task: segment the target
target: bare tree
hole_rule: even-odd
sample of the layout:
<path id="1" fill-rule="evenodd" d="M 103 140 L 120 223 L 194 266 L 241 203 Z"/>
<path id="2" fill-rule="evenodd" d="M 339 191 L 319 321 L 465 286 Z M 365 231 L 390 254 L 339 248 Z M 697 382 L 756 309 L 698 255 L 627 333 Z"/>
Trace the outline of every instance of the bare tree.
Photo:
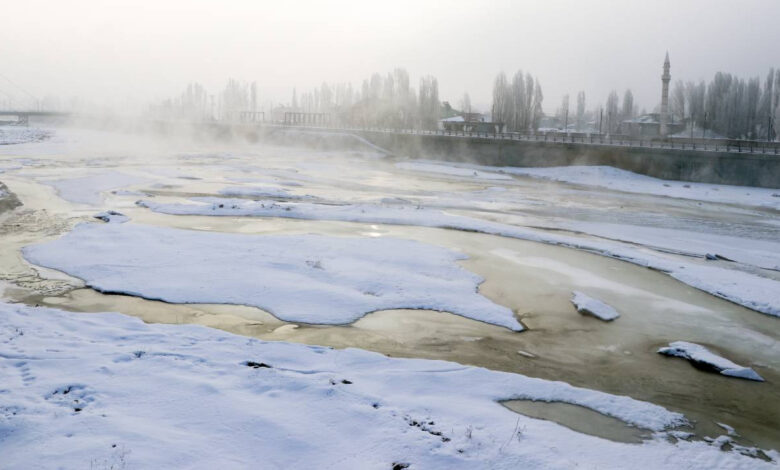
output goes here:
<path id="1" fill-rule="evenodd" d="M 624 96 L 622 107 L 622 110 L 618 124 L 624 120 L 632 119 L 634 116 L 634 105 L 633 94 L 630 89 L 626 89 Z"/>
<path id="2" fill-rule="evenodd" d="M 467 92 L 463 94 L 460 104 L 460 107 L 463 113 L 465 114 L 469 114 L 473 111 L 472 110 L 471 102 L 469 94 Z"/>
<path id="3" fill-rule="evenodd" d="M 776 140 L 780 140 L 780 68 L 774 72 L 774 84 L 772 92 L 773 97 L 772 100 L 774 103 L 774 117 L 772 121 L 772 131 Z"/>
<path id="4" fill-rule="evenodd" d="M 676 117 L 678 121 L 683 121 L 686 117 L 686 90 L 685 86 L 681 80 L 677 80 L 673 86 L 671 100 L 671 114 Z"/>
<path id="5" fill-rule="evenodd" d="M 516 131 L 524 130 L 528 120 L 527 114 L 528 100 L 533 97 L 528 96 L 525 83 L 525 79 L 522 71 L 518 70 L 514 76 L 511 87 L 512 95 L 511 115 L 508 124 L 510 129 Z"/>
<path id="6" fill-rule="evenodd" d="M 510 110 L 512 95 L 505 73 L 501 71 L 494 80 L 493 95 L 493 101 L 491 110 L 492 116 L 492 120 L 495 122 L 507 122 L 510 117 L 508 111 Z"/>
<path id="7" fill-rule="evenodd" d="M 774 69 L 770 69 L 765 82 L 758 107 L 758 114 L 760 133 L 759 138 L 764 138 L 768 140 L 771 140 L 773 132 L 772 127 L 772 123 L 774 112 L 774 104 L 773 100 L 774 96 L 774 77 L 775 73 Z"/>
<path id="8" fill-rule="evenodd" d="M 256 113 L 257 109 L 258 98 L 257 87 L 257 83 L 253 81 L 251 84 L 250 89 L 250 93 L 251 111 Z"/>
<path id="9" fill-rule="evenodd" d="M 609 134 L 613 133 L 617 130 L 619 118 L 618 108 L 619 110 L 619 99 L 616 91 L 612 90 L 608 96 L 606 104 L 605 114 L 606 126 L 606 132 Z"/>
<path id="10" fill-rule="evenodd" d="M 419 100 L 418 100 L 420 111 L 419 113 L 422 127 L 425 129 L 436 129 L 438 122 L 440 110 L 440 105 L 438 93 L 438 82 L 436 78 L 432 76 L 425 76 L 420 81 Z"/>
<path id="11" fill-rule="evenodd" d="M 576 127 L 577 131 L 581 131 L 584 125 L 586 105 L 586 99 L 584 90 L 577 93 Z"/>
<path id="12" fill-rule="evenodd" d="M 568 126 L 569 106 L 569 94 L 565 94 L 562 98 L 562 102 L 561 106 L 558 111 L 558 118 L 561 124 L 564 131 L 566 131 Z"/>
<path id="13" fill-rule="evenodd" d="M 703 128 L 705 127 L 705 113 L 706 87 L 704 82 L 702 81 L 698 84 L 688 81 L 685 86 L 685 92 L 688 105 L 688 112 L 691 120 L 699 125 Z"/>
<path id="14" fill-rule="evenodd" d="M 530 126 L 534 130 L 538 129 L 543 113 L 542 109 L 543 95 L 540 83 L 537 79 L 534 86 L 533 109 Z"/>

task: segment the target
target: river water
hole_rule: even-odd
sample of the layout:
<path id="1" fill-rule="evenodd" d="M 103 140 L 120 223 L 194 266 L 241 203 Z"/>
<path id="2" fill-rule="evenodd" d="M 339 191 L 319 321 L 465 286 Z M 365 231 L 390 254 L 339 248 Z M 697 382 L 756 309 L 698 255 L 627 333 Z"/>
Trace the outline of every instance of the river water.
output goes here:
<path id="1" fill-rule="evenodd" d="M 192 195 L 214 195 L 221 188 L 243 184 L 272 185 L 337 203 L 377 201 L 393 198 L 505 223 L 539 227 L 555 220 L 609 220 L 662 218 L 667 226 L 708 225 L 771 240 L 779 226 L 776 212 L 736 206 L 636 195 L 521 178 L 489 180 L 401 171 L 391 162 L 359 149 L 319 151 L 243 144 L 145 140 L 128 136 L 80 131 L 71 133 L 79 139 L 3 149 L 0 164 L 21 163 L 19 168 L 5 171 L 0 179 L 23 205 L 0 214 L 0 278 L 3 299 L 82 312 L 119 311 L 151 322 L 200 324 L 267 340 L 281 340 L 338 347 L 360 347 L 393 356 L 441 359 L 555 380 L 649 401 L 683 413 L 695 423 L 694 433 L 700 437 L 724 434 L 718 422 L 737 428 L 740 443 L 780 450 L 780 355 L 778 319 L 739 306 L 687 286 L 662 273 L 591 253 L 515 239 L 448 229 L 325 221 L 236 217 L 178 216 L 160 214 L 135 206 L 139 193 L 105 191 L 98 206 L 65 201 L 48 182 L 115 171 L 145 179 L 129 188 L 161 201 L 184 201 Z M 173 304 L 122 295 L 104 295 L 65 274 L 28 265 L 19 252 L 22 246 L 57 237 L 103 208 L 121 211 L 137 223 L 196 230 L 256 234 L 318 234 L 353 237 L 395 237 L 412 239 L 461 251 L 470 257 L 460 265 L 486 279 L 479 291 L 488 298 L 515 311 L 528 330 L 519 333 L 443 312 L 400 310 L 372 312 L 351 325 L 325 326 L 285 323 L 258 308 L 232 305 Z M 763 383 L 732 379 L 695 369 L 685 361 L 660 356 L 656 349 L 678 339 L 700 343 L 742 365 L 752 365 L 767 381 Z M 582 413 L 552 406 L 546 410 L 509 403 L 511 409 L 579 428 L 603 427 L 603 437 L 620 439 L 621 432 Z M 577 314 L 570 301 L 573 290 L 586 290 L 621 311 L 621 318 L 609 324 Z M 640 438 L 629 432 L 627 440 Z"/>

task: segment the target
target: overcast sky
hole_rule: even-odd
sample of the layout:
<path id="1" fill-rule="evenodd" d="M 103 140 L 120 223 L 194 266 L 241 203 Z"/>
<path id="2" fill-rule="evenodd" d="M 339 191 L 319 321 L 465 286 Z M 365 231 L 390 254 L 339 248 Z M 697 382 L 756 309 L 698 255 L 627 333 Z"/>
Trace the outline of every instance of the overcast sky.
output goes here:
<path id="1" fill-rule="evenodd" d="M 532 2 L 487 0 L 405 1 L 295 1 L 165 0 L 145 1 L 71 0 L 65 1 L 3 0 L 0 11 L 0 92 L 23 96 L 22 88 L 34 95 L 91 96 L 97 100 L 144 102 L 177 94 L 191 81 L 200 81 L 212 92 L 219 90 L 228 77 L 258 82 L 263 99 L 289 102 L 293 85 L 302 91 L 325 82 L 350 81 L 357 85 L 374 71 L 386 72 L 397 66 L 408 69 L 416 89 L 420 75 L 431 74 L 439 78 L 440 98 L 457 103 L 466 90 L 476 105 L 489 106 L 493 78 L 501 69 L 511 76 L 519 68 L 540 78 L 545 96 L 544 110 L 554 111 L 564 93 L 586 92 L 589 107 L 604 100 L 609 90 L 631 88 L 640 107 L 653 108 L 660 100 L 660 76 L 664 53 L 670 51 L 672 80 L 708 80 L 718 70 L 749 76 L 764 76 L 770 67 L 780 67 L 780 0 L 701 1 L 695 0 L 549 1 Z"/>

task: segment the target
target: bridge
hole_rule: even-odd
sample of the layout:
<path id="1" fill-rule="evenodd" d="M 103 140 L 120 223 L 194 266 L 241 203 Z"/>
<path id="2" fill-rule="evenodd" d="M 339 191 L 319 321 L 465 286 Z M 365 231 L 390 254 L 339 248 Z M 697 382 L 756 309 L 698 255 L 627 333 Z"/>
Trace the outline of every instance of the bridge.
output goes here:
<path id="1" fill-rule="evenodd" d="M 6 124 L 24 126 L 29 126 L 29 119 L 31 116 L 40 117 L 66 117 L 70 116 L 70 113 L 64 112 L 33 110 L 0 110 L 0 118 L 5 117 L 15 117 L 16 121 L 6 121 L 0 120 L 0 124 Z"/>

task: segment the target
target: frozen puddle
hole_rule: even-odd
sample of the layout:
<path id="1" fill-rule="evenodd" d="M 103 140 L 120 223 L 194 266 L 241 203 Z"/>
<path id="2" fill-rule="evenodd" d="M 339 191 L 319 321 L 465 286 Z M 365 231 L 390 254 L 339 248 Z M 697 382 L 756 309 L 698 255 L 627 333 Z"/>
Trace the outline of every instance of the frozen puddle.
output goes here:
<path id="1" fill-rule="evenodd" d="M 509 400 L 501 402 L 505 406 L 515 412 L 528 417 L 555 422 L 572 430 L 617 442 L 632 443 L 640 443 L 652 436 L 650 431 L 628 425 L 619 419 L 605 415 L 591 409 L 581 406 L 563 402 L 551 402 L 527 400 Z"/>
<path id="2" fill-rule="evenodd" d="M 511 310 L 494 303 L 477 292 L 481 277 L 460 267 L 457 262 L 467 256 L 451 250 L 414 241 L 394 238 L 357 238 L 314 235 L 246 235 L 195 231 L 131 224 L 79 224 L 73 231 L 55 241 L 24 247 L 24 257 L 33 264 L 59 270 L 84 280 L 87 285 L 102 292 L 121 293 L 174 303 L 214 303 L 256 306 L 285 321 L 318 324 L 345 324 L 353 322 L 370 312 L 403 308 L 444 311 L 518 331 L 523 329 Z"/>

